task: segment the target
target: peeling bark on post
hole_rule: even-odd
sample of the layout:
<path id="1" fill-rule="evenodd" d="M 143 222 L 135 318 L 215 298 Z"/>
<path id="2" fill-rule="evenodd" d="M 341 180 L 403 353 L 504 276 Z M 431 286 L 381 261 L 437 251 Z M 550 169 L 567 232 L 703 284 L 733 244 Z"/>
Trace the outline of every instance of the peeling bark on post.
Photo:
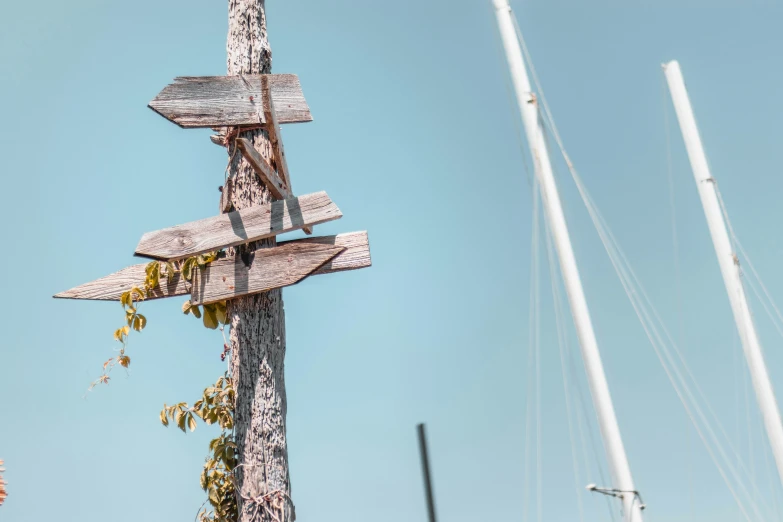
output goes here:
<path id="1" fill-rule="evenodd" d="M 290 488 L 286 436 L 286 397 L 284 375 L 284 361 L 286 345 L 283 303 L 281 289 L 229 301 L 231 357 L 231 368 L 236 390 L 235 434 L 238 447 L 239 466 L 236 471 L 236 481 L 239 491 L 239 522 L 268 522 L 276 518 L 283 522 L 291 522 L 295 517 L 290 499 Z M 271 73 L 271 50 L 268 42 L 264 0 L 228 0 L 229 22 L 227 44 L 227 71 L 229 75 Z M 230 157 L 229 178 L 232 182 L 229 200 L 233 209 L 239 210 L 270 201 L 270 194 L 232 142 L 228 151 Z M 242 134 L 269 163 L 274 165 L 274 159 L 266 131 L 254 130 Z M 231 250 L 230 255 L 247 255 L 247 251 L 275 244 L 272 239 Z M 264 501 L 261 497 L 274 492 L 282 493 Z M 258 99 L 259 114 L 263 114 L 263 107 Z M 280 498 L 284 499 L 282 514 L 280 510 Z"/>

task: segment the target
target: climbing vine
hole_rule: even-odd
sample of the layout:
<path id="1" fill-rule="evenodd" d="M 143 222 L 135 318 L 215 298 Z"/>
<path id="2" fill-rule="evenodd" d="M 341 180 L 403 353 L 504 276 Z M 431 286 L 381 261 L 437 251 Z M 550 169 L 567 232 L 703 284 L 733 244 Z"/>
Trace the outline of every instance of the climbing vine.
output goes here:
<path id="1" fill-rule="evenodd" d="M 233 479 L 233 473 L 237 465 L 236 444 L 233 435 L 235 396 L 232 379 L 225 374 L 212 386 L 205 389 L 202 397 L 191 406 L 181 403 L 169 406 L 165 404 L 160 414 L 160 420 L 164 426 L 169 426 L 171 421 L 184 432 L 188 429 L 193 432 L 197 425 L 196 416 L 209 425 L 218 424 L 223 432 L 210 442 L 209 450 L 200 479 L 200 485 L 207 495 L 211 510 L 201 508 L 197 517 L 200 522 L 236 522 L 238 514 L 238 510 Z"/>
<path id="2" fill-rule="evenodd" d="M 147 326 L 147 318 L 139 312 L 140 303 L 149 297 L 160 285 L 161 277 L 165 277 L 168 283 L 172 283 L 178 273 L 187 282 L 192 281 L 193 274 L 195 269 L 203 269 L 220 255 L 220 251 L 216 251 L 190 257 L 179 262 L 163 261 L 152 261 L 145 268 L 145 279 L 141 287 L 135 286 L 121 294 L 120 303 L 123 309 L 125 318 L 125 324 L 114 331 L 114 339 L 119 342 L 121 346 L 117 351 L 117 355 L 104 362 L 102 374 L 89 387 L 88 392 L 99 384 L 107 384 L 110 379 L 109 374 L 117 364 L 128 370 L 131 360 L 127 353 L 128 343 L 128 338 L 132 330 L 140 332 Z M 203 319 L 204 326 L 211 329 L 216 329 L 221 324 L 227 324 L 226 309 L 226 301 L 203 305 L 203 307 L 195 306 L 188 300 L 183 305 L 182 310 L 186 315 L 191 314 L 199 319 Z"/>
<path id="3" fill-rule="evenodd" d="M 191 406 L 183 402 L 169 406 L 165 404 L 159 418 L 165 427 L 172 422 L 184 432 L 195 430 L 198 417 L 208 425 L 218 424 L 222 430 L 221 434 L 210 442 L 209 453 L 200 477 L 200 485 L 206 493 L 212 509 L 201 508 L 197 517 L 200 522 L 234 522 L 239 518 L 232 474 L 237 464 L 235 442 L 233 436 L 233 420 L 235 404 L 235 395 L 231 378 L 225 373 L 214 385 L 206 388 L 201 398 Z M 171 284 L 177 275 L 190 283 L 196 269 L 203 269 L 220 256 L 222 252 L 217 251 L 190 257 L 178 262 L 151 261 L 145 268 L 145 278 L 142 285 L 133 287 L 120 295 L 120 303 L 124 312 L 124 325 L 114 331 L 114 339 L 121 344 L 116 355 L 105 362 L 101 376 L 91 384 L 90 391 L 98 384 L 108 384 L 110 371 L 117 365 L 127 369 L 132 361 L 127 353 L 129 335 L 132 331 L 141 332 L 147 325 L 147 318 L 139 312 L 140 304 L 151 296 L 163 280 Z M 205 328 L 216 329 L 228 323 L 226 301 L 197 306 L 189 300 L 182 305 L 182 312 L 202 320 Z M 224 344 L 220 359 L 224 362 L 229 350 L 228 344 Z"/>

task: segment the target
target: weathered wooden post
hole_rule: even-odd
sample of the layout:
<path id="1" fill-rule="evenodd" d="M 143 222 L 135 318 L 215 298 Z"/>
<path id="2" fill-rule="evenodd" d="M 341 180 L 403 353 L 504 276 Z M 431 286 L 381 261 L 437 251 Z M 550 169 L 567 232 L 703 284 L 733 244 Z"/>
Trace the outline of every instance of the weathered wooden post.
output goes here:
<path id="1" fill-rule="evenodd" d="M 235 474 L 239 494 L 239 522 L 272 521 L 267 509 L 258 509 L 253 498 L 261 498 L 260 502 L 268 502 L 270 498 L 261 496 L 276 490 L 285 495 L 276 502 L 289 502 L 291 493 L 286 438 L 286 420 L 287 408 L 284 371 L 286 347 L 284 308 L 281 289 L 271 291 L 234 300 L 229 307 L 230 321 L 231 365 L 236 395 L 235 428 L 239 466 Z M 269 74 L 272 69 L 272 56 L 267 34 L 265 0 L 228 0 L 227 75 Z M 232 158 L 228 180 L 222 191 L 224 195 L 221 212 L 231 207 L 239 210 L 270 201 L 272 194 L 260 180 L 252 166 L 236 151 L 237 143 L 228 141 L 228 151 Z M 287 182 L 287 166 L 281 147 L 279 156 L 275 157 L 270 139 L 277 129 L 274 113 L 269 109 L 273 98 L 269 95 L 259 107 L 273 132 L 254 130 L 239 135 L 250 145 L 244 149 L 257 151 L 261 158 L 276 166 L 282 178 Z M 280 522 L 289 522 L 296 517 L 291 505 Z M 265 81 L 261 88 L 268 94 L 268 85 Z"/>
<path id="2" fill-rule="evenodd" d="M 129 324 L 114 333 L 122 344 L 130 329 L 142 330 L 147 319 L 138 320 L 137 301 L 191 294 L 183 311 L 204 306 L 205 324 L 215 329 L 218 316 L 230 326 L 230 376 L 235 397 L 233 423 L 236 464 L 225 468 L 235 495 L 239 522 L 289 522 L 295 519 L 289 475 L 286 438 L 286 396 L 284 374 L 286 343 L 282 289 L 309 276 L 371 266 L 367 232 L 359 232 L 276 243 L 276 235 L 299 229 L 311 235 L 313 226 L 343 216 L 325 192 L 294 197 L 279 125 L 313 120 L 295 74 L 271 74 L 271 52 L 267 37 L 264 0 L 229 0 L 228 64 L 226 77 L 180 77 L 161 91 L 148 106 L 182 128 L 212 128 L 218 132 L 211 141 L 226 147 L 229 158 L 228 174 L 221 190 L 220 215 L 144 234 L 134 253 L 157 261 L 136 265 L 54 296 L 75 299 L 122 300 Z M 184 432 L 186 424 L 195 429 L 194 414 L 209 423 L 215 422 L 201 406 L 185 407 L 184 403 L 160 414 L 165 425 L 169 414 Z M 122 350 L 118 363 L 126 367 L 130 362 Z M 202 255 L 211 252 L 208 262 Z"/>

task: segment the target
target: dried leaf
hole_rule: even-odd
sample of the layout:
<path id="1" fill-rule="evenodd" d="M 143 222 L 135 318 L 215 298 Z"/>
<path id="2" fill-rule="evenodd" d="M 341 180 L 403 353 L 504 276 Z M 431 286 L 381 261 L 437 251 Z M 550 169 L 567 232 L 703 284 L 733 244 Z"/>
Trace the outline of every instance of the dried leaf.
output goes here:
<path id="1" fill-rule="evenodd" d="M 203 322 L 204 326 L 210 329 L 217 329 L 218 325 L 216 306 L 212 304 L 208 305 L 204 305 L 204 315 Z"/>
<path id="2" fill-rule="evenodd" d="M 216 317 L 219 323 L 224 324 L 228 324 L 227 311 L 227 305 L 226 301 L 223 301 L 215 303 Z"/>

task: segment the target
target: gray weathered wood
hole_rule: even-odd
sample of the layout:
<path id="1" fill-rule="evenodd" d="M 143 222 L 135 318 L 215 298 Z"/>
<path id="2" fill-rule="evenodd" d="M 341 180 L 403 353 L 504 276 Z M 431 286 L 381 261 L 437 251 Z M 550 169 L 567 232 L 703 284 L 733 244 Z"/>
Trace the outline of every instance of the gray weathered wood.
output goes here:
<path id="1" fill-rule="evenodd" d="M 372 266 L 368 235 L 366 231 L 345 233 L 334 236 L 326 236 L 307 238 L 278 243 L 279 245 L 283 245 L 291 243 L 315 243 L 345 247 L 344 251 L 313 273 L 316 274 L 323 274 L 364 268 Z"/>
<path id="2" fill-rule="evenodd" d="M 274 161 L 279 176 L 289 191 L 292 192 L 292 188 L 278 119 L 276 115 L 275 103 L 270 91 L 271 88 L 268 76 L 262 76 L 262 82 L 263 106 L 264 116 L 266 123 L 265 128 L 267 131 L 270 143 L 272 147 Z"/>
<path id="3" fill-rule="evenodd" d="M 119 300 L 122 294 L 134 287 L 142 288 L 146 277 L 145 269 L 148 263 L 144 263 L 131 266 L 109 275 L 55 295 L 54 298 L 89 300 Z M 148 299 L 153 299 L 190 294 L 190 284 L 177 274 L 170 284 L 164 276 L 160 280 L 160 286 L 154 290 Z"/>
<path id="4" fill-rule="evenodd" d="M 184 128 L 235 126 L 251 126 L 265 123 L 263 116 L 261 80 L 263 76 L 268 76 L 277 118 L 280 124 L 312 121 L 311 113 L 302 92 L 298 77 L 293 74 L 266 75 L 179 77 L 166 87 L 149 103 L 149 107 L 167 119 Z"/>
<path id="5" fill-rule="evenodd" d="M 291 194 L 284 183 L 266 159 L 261 156 L 249 140 L 245 138 L 239 138 L 235 141 L 243 156 L 253 169 L 272 195 L 274 199 L 284 199 L 290 196 Z"/>
<path id="6" fill-rule="evenodd" d="M 276 247 L 259 249 L 254 252 L 248 265 L 242 257 L 220 259 L 213 262 L 202 271 L 197 271 L 194 275 L 190 301 L 195 305 L 208 304 L 263 292 L 296 284 L 344 250 L 344 247 L 315 243 L 289 243 Z"/>
<path id="7" fill-rule="evenodd" d="M 256 206 L 144 234 L 136 248 L 136 255 L 157 259 L 170 260 L 180 259 L 206 252 L 247 243 L 337 219 L 343 214 L 324 191 L 317 193 L 274 201 L 268 204 Z"/>
<path id="8" fill-rule="evenodd" d="M 268 76 L 262 76 L 263 111 L 266 123 L 265 128 L 267 132 L 272 151 L 277 173 L 282 182 L 290 194 L 294 194 L 292 186 L 280 128 L 276 112 L 274 100 L 270 90 L 271 88 Z M 302 228 L 307 235 L 312 234 L 312 227 L 306 226 Z"/>
<path id="9" fill-rule="evenodd" d="M 363 268 L 371 266 L 371 260 L 367 232 L 363 231 L 329 236 L 300 239 L 281 243 L 280 246 L 291 244 L 316 243 L 343 248 L 344 250 L 315 271 L 313 275 L 330 273 Z M 123 293 L 135 286 L 141 288 L 145 279 L 145 269 L 147 262 L 128 267 L 115 273 L 57 294 L 54 298 L 117 301 Z M 177 275 L 171 285 L 162 277 L 161 286 L 153 292 L 149 299 L 186 295 L 190 293 L 190 284 L 182 280 Z"/>

